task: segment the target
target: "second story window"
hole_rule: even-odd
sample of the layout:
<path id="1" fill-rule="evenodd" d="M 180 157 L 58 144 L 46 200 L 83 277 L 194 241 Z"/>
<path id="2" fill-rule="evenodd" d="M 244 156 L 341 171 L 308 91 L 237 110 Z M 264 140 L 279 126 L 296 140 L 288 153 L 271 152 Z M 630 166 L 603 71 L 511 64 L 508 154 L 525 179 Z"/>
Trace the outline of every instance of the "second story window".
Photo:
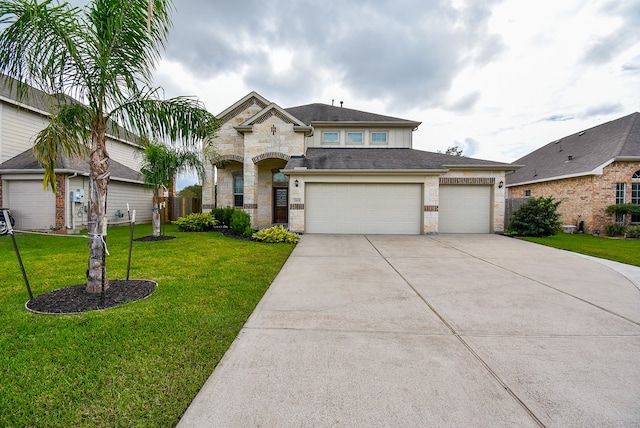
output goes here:
<path id="1" fill-rule="evenodd" d="M 362 144 L 363 142 L 363 133 L 361 132 L 347 132 L 347 144 Z"/>
<path id="2" fill-rule="evenodd" d="M 388 142 L 388 133 L 386 132 L 371 132 L 371 144 L 387 144 Z"/>
<path id="3" fill-rule="evenodd" d="M 336 131 L 323 131 L 322 134 L 322 143 L 325 144 L 339 144 L 339 133 Z"/>

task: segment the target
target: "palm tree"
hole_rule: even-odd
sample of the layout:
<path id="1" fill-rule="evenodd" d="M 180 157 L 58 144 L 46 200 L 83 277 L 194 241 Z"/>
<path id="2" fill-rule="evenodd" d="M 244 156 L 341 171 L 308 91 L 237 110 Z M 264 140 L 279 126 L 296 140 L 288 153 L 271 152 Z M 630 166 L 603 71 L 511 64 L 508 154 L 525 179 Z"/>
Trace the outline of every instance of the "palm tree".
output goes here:
<path id="1" fill-rule="evenodd" d="M 161 144 L 149 143 L 145 145 L 143 164 L 141 168 L 141 172 L 144 177 L 145 184 L 153 190 L 153 213 L 152 217 L 153 231 L 153 236 L 160 236 L 160 223 L 159 200 L 161 189 L 170 187 L 178 173 L 194 169 L 202 180 L 205 173 L 203 164 L 198 154 L 191 151 L 182 150 Z"/>
<path id="2" fill-rule="evenodd" d="M 90 171 L 89 190 L 89 233 L 91 237 L 86 291 L 96 294 L 108 286 L 104 264 L 107 192 L 110 173 L 106 136 L 108 131 L 118 136 L 119 126 L 138 135 L 148 135 L 157 140 L 170 140 L 189 146 L 212 137 L 218 127 L 215 119 L 196 99 L 181 97 L 164 100 L 160 98 L 161 89 L 152 87 L 152 71 L 160 57 L 160 50 L 166 43 L 170 24 L 171 0 L 94 0 L 83 9 L 49 0 L 0 0 L 0 22 L 4 27 L 0 35 L 0 71 L 7 77 L 6 82 L 22 101 L 29 96 L 29 88 L 34 87 L 50 95 L 50 123 L 35 138 L 34 153 L 45 169 L 44 184 L 56 191 L 54 166 L 56 158 L 63 156 L 89 156 Z"/>

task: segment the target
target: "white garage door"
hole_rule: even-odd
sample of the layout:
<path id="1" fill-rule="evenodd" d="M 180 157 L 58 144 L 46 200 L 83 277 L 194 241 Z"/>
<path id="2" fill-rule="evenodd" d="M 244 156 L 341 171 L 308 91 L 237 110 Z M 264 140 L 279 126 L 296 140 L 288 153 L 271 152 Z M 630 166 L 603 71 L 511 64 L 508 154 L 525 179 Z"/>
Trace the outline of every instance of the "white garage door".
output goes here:
<path id="1" fill-rule="evenodd" d="M 47 229 L 55 225 L 55 195 L 50 190 L 46 191 L 43 190 L 41 180 L 22 180 L 18 181 L 8 180 L 4 182 L 8 185 L 8 200 L 3 200 L 3 204 L 10 209 L 16 221 L 15 228 L 18 230 L 41 229 Z"/>
<path id="2" fill-rule="evenodd" d="M 453 185 L 440 185 L 439 192 L 439 212 L 438 229 L 439 233 L 490 233 L 491 229 L 491 186 Z"/>
<path id="3" fill-rule="evenodd" d="M 422 188 L 420 184 L 374 184 L 368 183 L 358 184 L 352 183 L 348 184 L 308 183 L 305 189 L 306 195 L 305 212 L 306 210 L 305 229 L 306 233 L 367 234 L 420 234 L 421 228 Z"/>

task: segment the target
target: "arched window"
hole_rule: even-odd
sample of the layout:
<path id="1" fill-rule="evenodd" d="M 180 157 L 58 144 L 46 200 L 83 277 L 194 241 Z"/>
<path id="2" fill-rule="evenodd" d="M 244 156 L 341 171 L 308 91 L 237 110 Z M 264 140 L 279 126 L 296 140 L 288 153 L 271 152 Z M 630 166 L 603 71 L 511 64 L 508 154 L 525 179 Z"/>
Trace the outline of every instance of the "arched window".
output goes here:
<path id="1" fill-rule="evenodd" d="M 631 199 L 631 203 L 636 204 L 640 204 L 640 170 L 634 173 L 632 177 Z M 634 213 L 631 218 L 631 223 L 640 223 L 640 214 Z"/>
<path id="2" fill-rule="evenodd" d="M 284 174 L 279 170 L 281 169 L 274 169 L 272 172 L 272 180 L 273 186 L 278 187 L 287 187 L 289 182 L 289 177 Z"/>

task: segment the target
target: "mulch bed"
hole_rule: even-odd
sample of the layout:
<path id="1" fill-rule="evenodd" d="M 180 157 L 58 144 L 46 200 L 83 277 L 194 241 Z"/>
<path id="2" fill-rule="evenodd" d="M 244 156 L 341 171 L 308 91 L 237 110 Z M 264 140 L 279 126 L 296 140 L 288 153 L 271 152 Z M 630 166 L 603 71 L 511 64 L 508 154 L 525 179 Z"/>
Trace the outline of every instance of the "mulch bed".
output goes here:
<path id="1" fill-rule="evenodd" d="M 174 236 L 168 236 L 164 235 L 156 236 L 150 235 L 152 236 L 147 236 L 139 238 L 134 239 L 135 242 L 151 242 L 162 241 L 171 240 L 177 238 Z"/>
<path id="2" fill-rule="evenodd" d="M 36 312 L 58 314 L 71 314 L 94 310 L 111 308 L 126 303 L 142 299 L 152 294 L 158 283 L 148 280 L 110 280 L 103 301 L 102 294 L 90 294 L 85 291 L 86 283 L 62 288 L 36 296 L 31 300 L 27 302 L 26 307 L 30 310 Z"/>

